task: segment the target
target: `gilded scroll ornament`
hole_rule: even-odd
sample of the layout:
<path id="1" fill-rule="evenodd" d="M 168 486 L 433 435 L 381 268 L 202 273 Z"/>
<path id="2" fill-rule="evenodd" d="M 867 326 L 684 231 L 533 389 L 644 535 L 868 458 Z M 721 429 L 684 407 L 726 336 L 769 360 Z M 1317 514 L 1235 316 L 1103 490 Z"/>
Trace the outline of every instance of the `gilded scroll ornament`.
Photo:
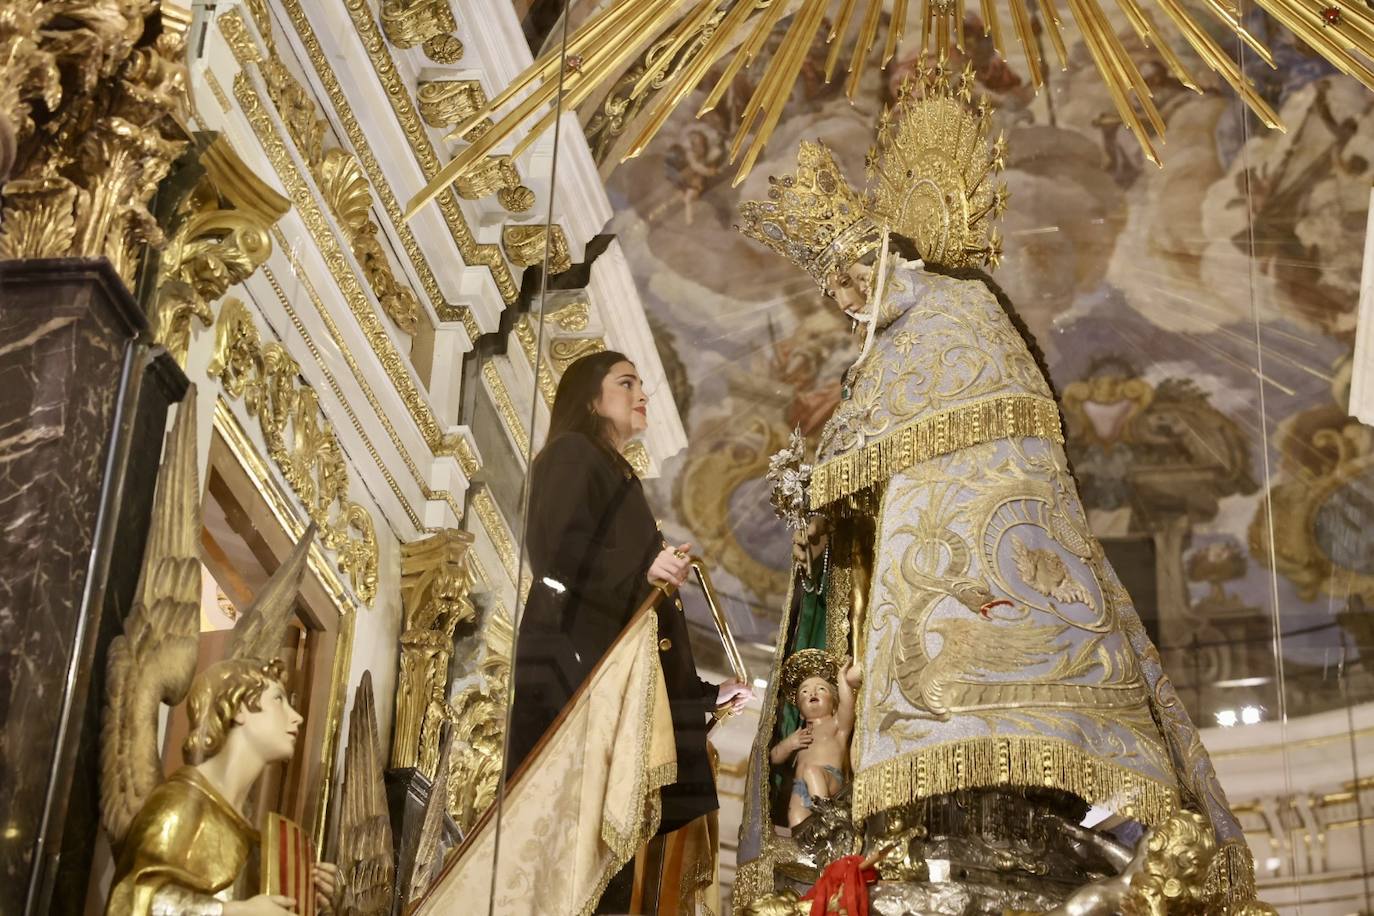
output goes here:
<path id="1" fill-rule="evenodd" d="M 344 916 L 387 916 L 392 910 L 395 871 L 393 839 L 383 776 L 384 763 L 370 669 L 364 673 L 357 689 L 349 721 L 349 740 L 345 753 L 340 824 L 338 862 L 350 895 L 350 904 Z"/>
<path id="2" fill-rule="evenodd" d="M 168 349 L 179 364 L 185 365 L 193 317 L 205 328 L 213 322 L 210 306 L 232 286 L 242 282 L 263 264 L 272 251 L 271 228 L 289 208 L 289 201 L 267 186 L 243 163 L 223 136 L 214 138 L 198 159 L 206 174 L 182 202 L 172 220 L 171 236 L 161 255 L 161 269 L 153 319 L 154 339 Z"/>
<path id="3" fill-rule="evenodd" d="M 511 262 L 520 267 L 543 265 L 546 243 L 549 247 L 549 259 L 548 274 L 553 276 L 568 270 L 572 265 L 567 239 L 561 226 L 527 225 L 509 224 L 502 228 L 502 244 Z"/>
<path id="4" fill-rule="evenodd" d="M 488 100 L 479 80 L 469 79 L 465 80 L 447 80 L 421 81 L 418 86 L 417 101 L 421 117 L 429 126 L 438 128 L 451 127 L 469 120 Z M 488 118 L 473 124 L 462 136 L 471 142 L 494 123 Z"/>
<path id="5" fill-rule="evenodd" d="M 354 592 L 369 605 L 376 596 L 378 551 L 374 524 L 368 511 L 348 500 L 348 469 L 336 435 L 320 410 L 315 391 L 300 381 L 300 367 L 278 341 L 263 342 L 246 306 L 237 299 L 227 299 L 222 306 L 216 324 L 216 343 L 208 374 L 219 382 L 230 399 L 242 399 L 251 415 L 256 416 L 270 456 L 319 529 L 323 545 L 335 551 L 338 569 L 348 576 Z"/>
<path id="6" fill-rule="evenodd" d="M 561 307 L 549 314 L 549 319 L 565 332 L 572 333 L 580 333 L 588 328 L 590 317 L 590 303 L 584 299 L 580 299 Z"/>
<path id="7" fill-rule="evenodd" d="M 573 362 L 585 356 L 604 351 L 606 347 L 604 341 L 599 338 L 573 338 L 554 340 L 550 346 L 550 359 L 553 364 L 555 371 L 561 375 Z"/>
<path id="8" fill-rule="evenodd" d="M 534 205 L 534 192 L 521 184 L 518 170 L 509 156 L 492 156 L 464 175 L 454 184 L 459 195 L 467 199 L 476 200 L 495 194 L 502 206 L 513 212 L 525 212 Z"/>
<path id="9" fill-rule="evenodd" d="M 386 0 L 381 9 L 381 23 L 388 40 L 396 47 L 406 49 L 420 44 L 427 56 L 438 63 L 454 64 L 463 56 L 463 45 L 452 33 L 456 31 L 457 25 L 448 0 Z"/>
<path id="10" fill-rule="evenodd" d="M 142 2 L 115 5 L 105 15 L 73 16 L 69 4 L 27 2 L 0 18 L 0 47 L 13 56 L 0 58 L 0 123 L 0 158 L 10 158 L 9 179 L 0 190 L 0 258 L 24 258 L 46 256 L 107 257 L 128 288 L 134 288 L 143 245 L 162 245 L 163 234 L 148 206 L 160 183 L 187 144 L 190 108 L 184 59 L 186 15 L 179 7 Z M 41 133 L 35 132 L 29 107 L 38 100 L 54 107 Z M 145 32 L 158 37 L 138 46 Z M 25 35 L 19 29 L 37 29 Z"/>
<path id="11" fill-rule="evenodd" d="M 473 535 L 448 528 L 425 539 L 402 546 L 401 595 L 404 615 L 391 758 L 392 767 L 418 767 L 423 744 L 438 746 L 437 728 L 427 726 L 431 705 L 444 703 L 455 630 L 459 624 L 475 618 L 475 610 L 468 596 L 474 580 L 468 561 Z"/>

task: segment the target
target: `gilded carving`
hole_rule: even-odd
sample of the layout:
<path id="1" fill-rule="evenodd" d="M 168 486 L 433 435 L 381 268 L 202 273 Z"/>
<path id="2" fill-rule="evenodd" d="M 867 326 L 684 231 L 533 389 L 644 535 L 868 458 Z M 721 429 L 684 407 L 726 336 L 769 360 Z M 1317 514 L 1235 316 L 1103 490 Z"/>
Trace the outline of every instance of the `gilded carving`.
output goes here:
<path id="1" fill-rule="evenodd" d="M 448 705 L 455 743 L 455 755 L 449 797 L 449 811 L 464 835 L 495 800 L 502 771 L 505 719 L 514 629 L 508 613 L 498 604 L 490 612 L 484 631 L 484 655 L 478 666 L 479 683 L 465 688 Z"/>
<path id="2" fill-rule="evenodd" d="M 523 212 L 533 206 L 534 196 L 531 190 L 521 185 L 519 173 L 509 156 L 492 156 L 463 174 L 455 182 L 455 187 L 461 197 L 476 200 L 495 194 L 503 207 L 514 212 Z"/>
<path id="3" fill-rule="evenodd" d="M 423 540 L 402 545 L 401 574 L 401 594 L 404 617 L 391 758 L 393 768 L 419 766 L 427 751 L 438 752 L 439 730 L 427 714 L 433 704 L 443 705 L 455 630 L 459 624 L 475 618 L 474 608 L 468 596 L 475 579 L 469 565 L 469 552 L 473 539 L 470 533 L 447 528 Z M 433 776 L 432 764 L 427 774 Z"/>
<path id="4" fill-rule="evenodd" d="M 482 366 L 482 374 L 492 398 L 493 403 L 514 440 L 520 455 L 525 457 L 530 452 L 530 434 L 500 375 L 494 362 L 489 360 Z"/>
<path id="5" fill-rule="evenodd" d="M 529 225 L 511 224 L 502 228 L 502 244 L 511 262 L 522 268 L 544 264 L 546 242 L 549 248 L 549 259 L 548 274 L 553 276 L 568 270 L 572 263 L 565 234 L 561 226 Z"/>
<path id="6" fill-rule="evenodd" d="M 278 341 L 263 342 L 246 306 L 237 299 L 225 300 L 217 320 L 215 351 L 207 371 L 233 400 L 243 399 L 249 413 L 257 418 L 269 455 L 320 530 L 321 543 L 336 552 L 337 567 L 349 577 L 353 591 L 369 605 L 376 596 L 378 550 L 373 522 L 367 510 L 348 500 L 348 469 L 336 435 L 321 413 L 315 392 L 300 381 L 300 367 Z"/>
<path id="7" fill-rule="evenodd" d="M 187 144 L 190 109 L 184 60 L 187 13 L 171 4 L 137 2 L 115 5 L 101 15 L 73 16 L 68 4 L 28 2 L 0 21 L 0 81 L 0 161 L 10 175 L 0 192 L 5 204 L 0 217 L 0 257 L 13 259 L 47 256 L 107 257 L 128 288 L 134 288 L 143 245 L 162 245 L 164 236 L 148 207 L 160 183 Z M 39 134 L 29 116 L 31 103 L 40 100 L 54 111 Z M 158 36 L 139 45 L 144 33 Z"/>
<path id="8" fill-rule="evenodd" d="M 429 446 L 438 453 L 442 447 L 443 435 L 436 417 L 421 394 L 404 360 L 368 299 L 360 281 L 347 264 L 340 241 L 331 230 L 324 214 L 286 149 L 284 140 L 276 131 L 260 97 L 245 72 L 235 77 L 234 92 L 239 105 L 296 207 L 312 238 L 320 248 L 332 277 L 342 291 L 351 313 L 358 323 L 391 382 L 407 407 Z M 238 14 L 233 10 L 217 20 L 229 35 L 229 23 L 238 20 Z M 274 229 L 275 242 L 286 248 L 285 237 Z M 327 325 L 332 322 L 326 310 L 320 314 Z M 311 289 L 308 276 L 303 276 L 307 289 Z M 338 334 L 331 331 L 337 342 Z"/>
<path id="9" fill-rule="evenodd" d="M 283 0 L 282 7 L 290 18 L 297 35 L 353 149 L 394 228 L 396 235 L 412 264 L 440 321 L 461 321 L 471 339 L 475 339 L 481 331 L 468 308 L 447 302 L 427 259 L 409 227 L 401 218 L 400 207 L 372 151 L 366 135 L 353 112 L 309 21 L 305 16 L 298 0 Z"/>
<path id="10" fill-rule="evenodd" d="M 326 148 L 327 125 L 313 97 L 284 64 L 276 48 L 270 18 L 264 9 L 254 16 L 269 54 L 256 60 L 271 99 L 309 169 L 319 191 L 341 227 L 366 280 L 385 313 L 404 333 L 412 335 L 419 329 L 420 303 L 414 292 L 397 278 L 384 248 L 378 240 L 379 228 L 371 218 L 372 191 L 355 155 L 339 147 Z M 222 17 L 221 26 L 227 37 L 234 34 L 231 44 L 246 62 L 246 48 L 252 44 L 244 32 L 242 20 L 232 15 Z"/>
<path id="11" fill-rule="evenodd" d="M 566 305 L 549 314 L 549 318 L 564 331 L 570 333 L 578 333 L 584 331 L 589 326 L 590 312 L 590 303 L 585 300 L 577 300 Z"/>
<path id="12" fill-rule="evenodd" d="M 556 392 L 557 382 L 547 362 L 539 357 L 537 338 L 529 316 L 523 314 L 514 326 L 514 332 L 529 365 L 536 373 L 536 384 L 546 404 L 552 405 Z"/>
<path id="13" fill-rule="evenodd" d="M 242 282 L 264 263 L 272 249 L 271 228 L 290 207 L 290 202 L 266 185 L 245 165 L 222 136 L 215 137 L 198 158 L 206 174 L 182 202 L 172 220 L 171 236 L 161 255 L 161 269 L 153 317 L 153 338 L 165 347 L 181 365 L 185 365 L 193 317 L 206 328 L 214 321 L 209 306 L 232 286 Z"/>
<path id="14" fill-rule="evenodd" d="M 472 118 L 487 102 L 487 97 L 478 79 L 450 80 L 421 81 L 418 87 L 417 98 L 420 114 L 426 124 L 437 128 L 452 127 L 462 124 Z M 483 119 L 488 125 L 491 119 Z"/>
<path id="15" fill-rule="evenodd" d="M 519 567 L 517 551 L 512 534 L 489 491 L 484 487 L 479 487 L 472 496 L 472 505 L 493 543 L 505 569 L 512 580 L 516 580 Z"/>
<path id="16" fill-rule="evenodd" d="M 463 46 L 453 34 L 457 26 L 448 0 L 385 0 L 381 10 L 381 23 L 388 40 L 396 47 L 405 49 L 420 45 L 431 59 L 443 64 L 453 64 L 462 58 Z"/>
<path id="17" fill-rule="evenodd" d="M 601 338 L 571 338 L 555 340 L 550 346 L 550 358 L 556 371 L 561 375 L 576 360 L 588 355 L 604 351 L 606 346 Z"/>
<path id="18" fill-rule="evenodd" d="M 416 157 L 426 177 L 436 175 L 442 165 L 434 145 L 411 99 L 410 88 L 397 69 L 366 0 L 344 0 L 344 4 L 368 54 L 369 59 Z M 455 193 L 445 193 L 438 196 L 439 209 L 466 264 L 487 266 L 503 298 L 508 304 L 517 301 L 520 287 L 502 256 L 499 246 L 479 243 L 467 223 Z M 299 11 L 299 0 L 284 0 L 299 28 L 304 18 Z"/>

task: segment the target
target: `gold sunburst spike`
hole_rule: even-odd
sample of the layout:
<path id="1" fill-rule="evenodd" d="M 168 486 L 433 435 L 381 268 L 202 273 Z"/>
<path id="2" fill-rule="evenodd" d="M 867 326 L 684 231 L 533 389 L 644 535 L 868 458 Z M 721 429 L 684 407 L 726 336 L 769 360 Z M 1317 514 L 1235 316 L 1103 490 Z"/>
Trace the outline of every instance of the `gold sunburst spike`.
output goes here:
<path id="1" fill-rule="evenodd" d="M 1237 16 L 1235 11 L 1218 0 L 1205 0 L 1205 4 L 1215 17 L 1219 21 L 1226 25 L 1228 29 L 1238 36 L 1252 51 L 1272 69 L 1276 69 L 1276 63 L 1269 49 L 1246 29 Z"/>
<path id="2" fill-rule="evenodd" d="M 697 115 L 699 117 L 713 110 L 742 69 L 751 62 L 759 49 L 782 17 L 787 4 L 775 2 L 760 14 L 749 37 L 741 44 L 698 110 Z M 753 0 L 736 0 L 736 4 L 742 4 L 746 10 L 752 11 L 754 6 Z M 738 28 L 742 29 L 747 24 L 742 22 Z"/>
<path id="3" fill-rule="evenodd" d="M 1063 34 L 1062 20 L 1058 11 L 1055 0 L 1041 0 L 1042 9 L 1044 13 L 1042 19 L 1046 24 L 1046 30 L 1049 35 L 1051 44 L 1059 61 L 1061 70 L 1068 70 L 1068 54 Z"/>
<path id="4" fill-rule="evenodd" d="M 1148 133 L 1131 103 L 1127 93 L 1130 85 L 1122 78 L 1120 63 L 1113 55 L 1099 28 L 1099 24 L 1084 0 L 1069 0 L 1069 5 L 1087 47 L 1104 79 L 1119 116 L 1124 124 L 1136 138 L 1147 158 L 1156 165 L 1160 165 L 1160 160 Z M 1141 99 L 1142 105 L 1148 100 Z"/>
<path id="5" fill-rule="evenodd" d="M 725 0 L 702 0 L 692 14 L 686 17 L 673 29 L 669 43 L 662 52 L 662 60 L 671 61 L 717 11 Z M 658 75 L 658 68 L 648 68 L 636 83 L 631 91 L 630 98 L 635 101 L 651 88 Z"/>
<path id="6" fill-rule="evenodd" d="M 828 37 L 829 45 L 825 67 L 825 83 L 830 83 L 832 79 L 839 59 L 840 53 L 845 44 L 851 20 L 858 0 L 842 0 L 841 6 L 835 19 Z"/>
<path id="7" fill-rule="evenodd" d="M 1034 36 L 1029 14 L 1024 0 L 1009 0 L 1009 6 L 1018 40 L 1024 54 L 1034 90 L 1037 94 L 1044 86 L 1044 78 L 1042 68 L 1042 60 Z"/>
<path id="8" fill-rule="evenodd" d="M 1347 52 L 1345 44 L 1338 43 L 1330 36 L 1335 35 L 1354 45 L 1351 36 L 1340 31 L 1341 26 L 1323 28 L 1321 14 L 1317 4 L 1306 4 L 1292 0 L 1256 0 L 1262 8 L 1308 44 L 1321 53 L 1340 70 L 1358 80 L 1367 87 L 1374 91 L 1374 74 L 1367 65 Z M 1372 49 L 1363 46 L 1360 51 L 1368 56 L 1372 53 Z"/>
<path id="9" fill-rule="evenodd" d="M 923 56 L 929 54 L 931 46 L 930 41 L 935 12 L 934 7 L 935 0 L 922 0 L 922 19 L 921 52 Z"/>
<path id="10" fill-rule="evenodd" d="M 845 90 L 847 96 L 851 101 L 855 99 L 866 61 L 875 41 L 883 4 L 882 0 L 869 0 L 866 14 L 851 59 Z"/>
<path id="11" fill-rule="evenodd" d="M 1005 58 L 1009 49 L 1006 46 L 1001 29 L 1000 22 L 997 10 L 996 0 L 981 0 L 981 5 L 984 22 L 984 35 L 991 38 L 995 50 Z"/>
<path id="12" fill-rule="evenodd" d="M 1271 128 L 1284 129 L 1281 120 L 1265 100 L 1261 97 L 1241 71 L 1234 59 L 1223 51 L 1211 36 L 1189 17 L 1177 0 L 1157 0 L 1161 8 L 1190 45 L 1208 67 L 1221 76 L 1264 123 Z"/>
<path id="13" fill-rule="evenodd" d="M 894 8 L 881 63 L 882 68 L 886 68 L 893 58 L 905 35 L 910 0 L 893 0 Z"/>
<path id="14" fill-rule="evenodd" d="M 785 55 L 780 49 L 781 63 L 775 58 L 773 65 L 776 76 L 765 97 L 761 101 L 762 122 L 754 134 L 754 138 L 731 186 L 737 186 L 751 171 L 777 124 L 793 85 L 808 53 L 811 39 L 819 28 L 828 5 L 826 0 L 812 0 L 797 15 L 787 37 L 792 41 L 784 41 Z M 744 128 L 743 124 L 739 130 L 742 137 Z M 760 85 L 759 94 L 766 88 Z"/>
<path id="15" fill-rule="evenodd" d="M 1118 4 L 1125 14 L 1143 43 L 1148 47 L 1154 48 L 1161 56 L 1172 73 L 1185 87 L 1197 93 L 1202 91 L 1196 80 L 1161 34 L 1149 14 L 1141 8 L 1137 0 L 1118 0 Z"/>
<path id="16" fill-rule="evenodd" d="M 725 47 L 727 42 L 752 11 L 752 3 L 737 3 L 727 14 L 710 38 L 699 51 L 690 65 L 670 84 L 664 88 L 654 100 L 645 116 L 645 125 L 621 159 L 625 161 L 639 155 L 657 133 L 677 106 L 696 88 Z"/>

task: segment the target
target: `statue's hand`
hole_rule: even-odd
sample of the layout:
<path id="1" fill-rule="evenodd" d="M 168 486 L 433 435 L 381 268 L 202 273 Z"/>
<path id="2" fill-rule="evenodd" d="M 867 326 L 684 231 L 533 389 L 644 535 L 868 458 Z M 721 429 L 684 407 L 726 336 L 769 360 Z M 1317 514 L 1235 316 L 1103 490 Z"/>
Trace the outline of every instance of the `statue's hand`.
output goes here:
<path id="1" fill-rule="evenodd" d="M 344 885 L 340 869 L 335 864 L 326 862 L 316 862 L 312 869 L 312 877 L 317 899 L 317 909 L 324 912 L 338 912 L 341 908 Z"/>
<path id="2" fill-rule="evenodd" d="M 843 675 L 846 681 L 851 688 L 856 689 L 861 685 L 863 678 L 863 667 L 856 661 L 851 661 L 845 669 Z"/>
<path id="3" fill-rule="evenodd" d="M 223 909 L 223 916 L 291 916 L 294 912 L 295 902 L 294 898 L 280 895 L 261 894 L 245 900 L 225 902 Z"/>

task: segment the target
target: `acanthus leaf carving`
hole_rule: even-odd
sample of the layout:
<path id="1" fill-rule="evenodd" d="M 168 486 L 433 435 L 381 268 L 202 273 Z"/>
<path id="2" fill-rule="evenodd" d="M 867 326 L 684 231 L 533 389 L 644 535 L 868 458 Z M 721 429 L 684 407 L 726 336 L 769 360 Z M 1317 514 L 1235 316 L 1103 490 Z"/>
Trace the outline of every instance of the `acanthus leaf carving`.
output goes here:
<path id="1" fill-rule="evenodd" d="M 315 392 L 300 379 L 300 366 L 278 341 L 263 342 L 248 309 L 240 300 L 230 298 L 223 303 L 216 324 L 215 351 L 207 370 L 232 400 L 242 399 L 250 415 L 256 416 L 269 456 L 319 529 L 323 545 L 336 552 L 336 567 L 348 577 L 353 591 L 368 605 L 374 600 L 377 588 L 378 548 L 373 520 L 364 508 L 348 499 L 348 469 L 337 435 L 322 414 Z"/>

